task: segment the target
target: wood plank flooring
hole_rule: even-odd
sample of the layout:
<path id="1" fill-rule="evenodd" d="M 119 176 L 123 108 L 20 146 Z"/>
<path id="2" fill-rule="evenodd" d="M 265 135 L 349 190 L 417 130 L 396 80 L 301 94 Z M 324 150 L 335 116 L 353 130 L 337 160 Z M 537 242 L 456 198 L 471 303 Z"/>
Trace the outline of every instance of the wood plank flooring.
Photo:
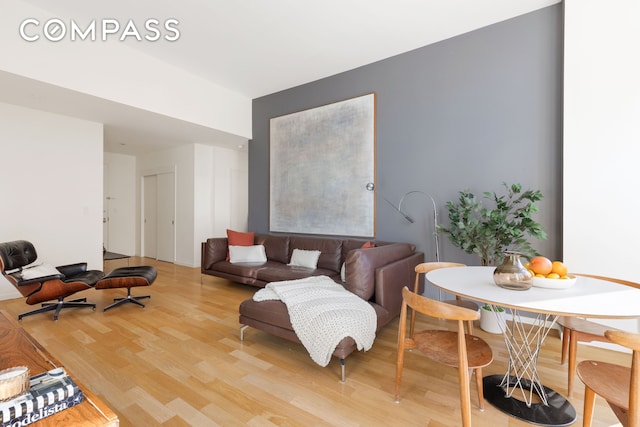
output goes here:
<path id="1" fill-rule="evenodd" d="M 151 294 L 145 309 L 129 303 L 105 313 L 101 310 L 115 298 L 126 295 L 124 290 L 85 291 L 81 295 L 98 304 L 98 309 L 64 309 L 56 323 L 50 313 L 26 317 L 20 323 L 89 388 L 100 397 L 119 415 L 121 426 L 376 426 L 380 425 L 441 427 L 460 425 L 456 370 L 432 364 L 417 352 L 406 355 L 400 403 L 394 401 L 397 319 L 379 333 L 371 351 L 351 354 L 346 363 L 347 380 L 341 384 L 339 363 L 335 359 L 325 368 L 316 365 L 301 346 L 250 328 L 245 333 L 245 342 L 239 341 L 238 304 L 255 293 L 254 288 L 207 276 L 201 277 L 199 268 L 189 268 L 142 258 L 130 258 L 129 265 L 155 265 L 158 270 L 158 279 L 150 288 L 133 288 L 133 295 Z M 555 335 L 546 340 L 537 366 L 546 385 L 566 395 L 566 367 L 559 364 L 560 339 Z M 502 413 L 488 404 L 484 413 L 477 410 L 477 396 L 472 386 L 472 418 L 474 426 L 505 427 L 530 425 Z M 495 361 L 484 370 L 484 374 L 504 373 L 508 356 L 501 336 L 484 333 L 477 326 L 476 333 L 486 339 L 494 349 Z M 579 359 L 592 358 L 628 365 L 631 359 L 628 354 L 580 345 Z M 617 426 L 615 417 L 603 401 L 598 398 L 594 426 Z M 0 306 L 15 316 L 32 308 L 21 299 L 0 301 Z M 579 414 L 577 425 L 581 425 L 583 386 L 577 378 L 575 396 L 571 400 Z M 418 329 L 443 323 L 419 319 Z M 106 263 L 105 272 L 117 266 Z"/>

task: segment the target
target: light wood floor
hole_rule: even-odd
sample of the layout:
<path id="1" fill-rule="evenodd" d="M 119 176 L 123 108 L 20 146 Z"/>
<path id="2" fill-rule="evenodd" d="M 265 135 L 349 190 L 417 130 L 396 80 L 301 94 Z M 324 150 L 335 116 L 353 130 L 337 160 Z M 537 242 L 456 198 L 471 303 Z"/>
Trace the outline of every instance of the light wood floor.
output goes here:
<path id="1" fill-rule="evenodd" d="M 381 330 L 371 351 L 354 353 L 347 360 L 347 378 L 344 384 L 339 381 L 339 364 L 335 359 L 325 368 L 316 365 L 302 347 L 251 328 L 246 331 L 244 343 L 239 341 L 238 304 L 256 292 L 254 288 L 207 276 L 201 279 L 200 270 L 139 258 L 132 258 L 129 265 L 155 265 L 158 269 L 158 278 L 151 288 L 133 288 L 133 294 L 152 294 L 145 309 L 128 303 L 103 314 L 102 308 L 124 292 L 118 290 L 86 291 L 81 295 L 98 304 L 98 310 L 68 308 L 55 323 L 50 313 L 26 317 L 20 323 L 89 388 L 98 395 L 119 415 L 121 426 L 242 426 L 381 426 L 460 426 L 456 370 L 431 364 L 417 352 L 406 356 L 400 403 L 394 403 L 397 320 Z M 566 394 L 566 367 L 559 365 L 560 339 L 556 335 L 546 339 L 538 366 L 545 385 Z M 529 426 L 489 406 L 483 413 L 477 409 L 477 395 L 472 387 L 472 416 L 474 426 Z M 485 333 L 477 327 L 475 332 L 491 343 L 496 361 L 484 370 L 485 374 L 504 373 L 507 353 L 501 337 Z M 631 362 L 625 353 L 580 346 L 579 358 L 607 359 L 624 365 Z M 616 426 L 615 416 L 599 398 L 594 426 Z M 0 301 L 0 307 L 15 315 L 30 309 L 22 299 Z M 579 414 L 577 425 L 581 425 L 583 386 L 577 379 L 575 397 L 571 400 Z M 122 265 L 111 262 L 104 267 L 106 271 Z M 417 329 L 428 325 L 420 320 Z"/>

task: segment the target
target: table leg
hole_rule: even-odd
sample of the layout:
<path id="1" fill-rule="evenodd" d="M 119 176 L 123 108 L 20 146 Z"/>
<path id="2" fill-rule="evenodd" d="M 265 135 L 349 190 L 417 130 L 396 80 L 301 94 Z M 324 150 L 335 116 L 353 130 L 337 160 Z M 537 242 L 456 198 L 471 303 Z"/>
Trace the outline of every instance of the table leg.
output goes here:
<path id="1" fill-rule="evenodd" d="M 512 320 L 503 326 L 503 335 L 509 356 L 507 371 L 504 375 L 493 375 L 484 378 L 483 382 L 485 399 L 502 411 L 528 422 L 545 426 L 566 426 L 574 423 L 577 417 L 575 409 L 568 400 L 558 393 L 542 384 L 537 369 L 537 361 L 542 344 L 555 323 L 557 316 L 545 314 L 538 314 L 533 320 L 533 324 L 523 322 L 518 310 L 511 309 Z M 497 316 L 497 306 L 492 308 Z"/>

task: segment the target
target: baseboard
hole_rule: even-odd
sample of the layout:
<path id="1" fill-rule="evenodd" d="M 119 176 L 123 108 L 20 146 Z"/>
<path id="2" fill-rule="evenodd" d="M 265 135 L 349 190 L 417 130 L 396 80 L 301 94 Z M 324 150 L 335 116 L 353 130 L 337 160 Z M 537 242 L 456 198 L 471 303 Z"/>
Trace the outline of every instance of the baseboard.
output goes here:
<path id="1" fill-rule="evenodd" d="M 10 290 L 1 289 L 0 287 L 0 301 L 15 299 L 23 297 L 22 296 L 18 291 L 14 290 Z"/>
<path id="2" fill-rule="evenodd" d="M 22 297 L 22 296 L 18 291 L 4 276 L 0 275 L 0 300 L 7 300 L 14 299 Z"/>

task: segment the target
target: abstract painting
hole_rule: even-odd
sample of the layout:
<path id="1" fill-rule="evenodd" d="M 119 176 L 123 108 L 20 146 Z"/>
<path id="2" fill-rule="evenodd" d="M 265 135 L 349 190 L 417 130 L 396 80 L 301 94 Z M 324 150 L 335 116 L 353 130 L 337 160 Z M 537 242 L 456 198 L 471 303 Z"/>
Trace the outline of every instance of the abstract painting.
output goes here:
<path id="1" fill-rule="evenodd" d="M 375 93 L 362 96 L 270 119 L 270 230 L 276 232 L 371 237 L 375 237 L 375 193 L 368 184 L 375 184 Z"/>

